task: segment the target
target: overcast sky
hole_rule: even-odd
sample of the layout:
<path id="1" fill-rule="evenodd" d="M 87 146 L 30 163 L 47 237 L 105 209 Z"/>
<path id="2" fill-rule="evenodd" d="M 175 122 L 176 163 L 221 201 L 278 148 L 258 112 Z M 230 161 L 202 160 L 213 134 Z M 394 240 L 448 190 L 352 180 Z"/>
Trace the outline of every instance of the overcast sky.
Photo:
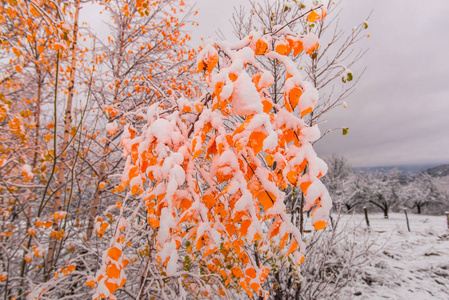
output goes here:
<path id="1" fill-rule="evenodd" d="M 321 132 L 334 128 L 349 127 L 349 134 L 342 137 L 341 130 L 337 130 L 325 136 L 316 146 L 319 156 L 325 157 L 334 153 L 346 156 L 354 167 L 431 164 L 449 164 L 449 19 L 446 15 L 449 11 L 449 0 L 436 0 L 425 2 L 402 0 L 389 1 L 369 0 L 342 0 L 341 27 L 347 32 L 364 20 L 372 12 L 367 32 L 372 36 L 360 43 L 358 47 L 370 49 L 358 66 L 351 68 L 356 78 L 366 66 L 366 72 L 357 86 L 357 90 L 346 100 L 349 108 L 338 107 L 326 115 L 327 122 L 320 124 Z M 194 44 L 201 44 L 201 38 L 215 38 L 218 28 L 232 40 L 232 28 L 230 22 L 234 6 L 247 4 L 247 0 L 196 0 L 196 9 L 200 10 L 196 18 L 200 25 L 193 28 L 192 36 Z M 96 29 L 103 32 L 106 28 L 98 14 L 99 10 L 92 6 L 81 17 L 98 19 Z"/>
<path id="2" fill-rule="evenodd" d="M 317 151 L 321 157 L 336 153 L 346 156 L 354 167 L 418 164 L 449 164 L 449 19 L 446 15 L 449 11 L 449 0 L 437 0 L 426 2 L 417 2 L 405 0 L 386 1 L 370 0 L 344 0 L 342 6 L 342 27 L 349 32 L 353 26 L 360 23 L 373 10 L 367 32 L 372 36 L 359 45 L 363 48 L 370 48 L 360 65 L 352 69 L 356 77 L 365 66 L 367 69 L 356 90 L 347 100 L 348 109 L 340 107 L 326 115 L 327 122 L 320 125 L 322 132 L 330 128 L 349 127 L 349 134 L 343 137 L 340 130 L 330 133 L 317 144 Z M 192 34 L 195 40 L 201 36 L 214 38 L 218 28 L 231 36 L 229 20 L 232 14 L 232 7 L 246 2 L 235 0 L 197 0 L 199 28 Z"/>

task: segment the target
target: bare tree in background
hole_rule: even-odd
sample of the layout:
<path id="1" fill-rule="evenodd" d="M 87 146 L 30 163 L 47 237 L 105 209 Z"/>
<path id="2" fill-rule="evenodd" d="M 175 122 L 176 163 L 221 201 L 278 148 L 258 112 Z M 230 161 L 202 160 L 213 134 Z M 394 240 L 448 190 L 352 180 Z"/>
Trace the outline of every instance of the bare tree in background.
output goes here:
<path id="1" fill-rule="evenodd" d="M 417 176 L 403 188 L 401 197 L 402 196 L 407 206 L 411 208 L 416 208 L 418 215 L 422 213 L 424 208 L 432 204 L 439 205 L 443 204 L 444 200 L 444 196 L 438 189 L 437 184 L 434 178 L 428 174 L 422 173 Z"/>

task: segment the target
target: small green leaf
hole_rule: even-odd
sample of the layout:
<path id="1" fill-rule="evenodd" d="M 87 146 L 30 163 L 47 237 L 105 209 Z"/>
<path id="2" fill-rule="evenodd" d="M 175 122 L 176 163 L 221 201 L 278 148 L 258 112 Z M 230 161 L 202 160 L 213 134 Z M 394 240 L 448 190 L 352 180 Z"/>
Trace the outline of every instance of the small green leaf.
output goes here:
<path id="1" fill-rule="evenodd" d="M 353 80 L 353 73 L 350 71 L 348 69 L 346 73 L 342 78 L 343 83 L 345 83 Z"/>
<path id="2" fill-rule="evenodd" d="M 347 81 L 351 81 L 353 78 L 353 74 L 350 72 L 348 72 L 347 75 Z"/>
<path id="3" fill-rule="evenodd" d="M 368 24 L 366 20 L 364 23 L 364 29 L 367 29 L 368 28 Z"/>
<path id="4" fill-rule="evenodd" d="M 342 135 L 347 135 L 348 133 L 349 128 L 347 127 L 345 128 L 343 128 L 342 133 Z"/>

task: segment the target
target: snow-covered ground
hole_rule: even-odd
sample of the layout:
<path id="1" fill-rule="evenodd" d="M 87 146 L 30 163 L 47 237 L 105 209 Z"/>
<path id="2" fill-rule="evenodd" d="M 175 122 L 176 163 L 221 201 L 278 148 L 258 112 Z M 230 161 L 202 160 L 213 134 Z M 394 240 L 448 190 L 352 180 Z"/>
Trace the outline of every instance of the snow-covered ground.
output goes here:
<path id="1" fill-rule="evenodd" d="M 382 214 L 369 214 L 371 226 L 370 230 L 363 230 L 359 231 L 361 235 L 368 236 L 372 244 L 369 262 L 363 266 L 359 266 L 353 282 L 344 289 L 345 299 L 360 299 L 404 299 L 408 300 L 449 299 L 449 233 L 445 216 L 438 216 L 418 215 L 409 213 L 411 232 L 408 232 L 404 213 L 391 213 L 389 219 L 384 219 Z M 344 215 L 341 222 L 360 228 L 367 228 L 363 214 Z"/>

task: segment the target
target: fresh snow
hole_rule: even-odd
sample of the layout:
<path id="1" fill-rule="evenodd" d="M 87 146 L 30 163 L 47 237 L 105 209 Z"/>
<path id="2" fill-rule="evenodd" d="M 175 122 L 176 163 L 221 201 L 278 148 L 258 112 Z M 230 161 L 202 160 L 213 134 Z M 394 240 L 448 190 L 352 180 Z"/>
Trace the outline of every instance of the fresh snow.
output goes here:
<path id="1" fill-rule="evenodd" d="M 445 216 L 436 216 L 408 214 L 412 232 L 408 232 L 404 213 L 390 213 L 390 219 L 384 219 L 383 214 L 369 214 L 370 229 L 367 229 L 363 214 L 347 215 L 343 216 L 338 226 L 342 228 L 358 228 L 357 232 L 359 241 L 367 239 L 368 243 L 373 243 L 369 253 L 367 264 L 356 267 L 354 281 L 342 290 L 337 299 L 383 299 L 404 300 L 449 299 L 449 232 Z M 312 229 L 312 225 L 308 224 L 307 229 Z"/>

